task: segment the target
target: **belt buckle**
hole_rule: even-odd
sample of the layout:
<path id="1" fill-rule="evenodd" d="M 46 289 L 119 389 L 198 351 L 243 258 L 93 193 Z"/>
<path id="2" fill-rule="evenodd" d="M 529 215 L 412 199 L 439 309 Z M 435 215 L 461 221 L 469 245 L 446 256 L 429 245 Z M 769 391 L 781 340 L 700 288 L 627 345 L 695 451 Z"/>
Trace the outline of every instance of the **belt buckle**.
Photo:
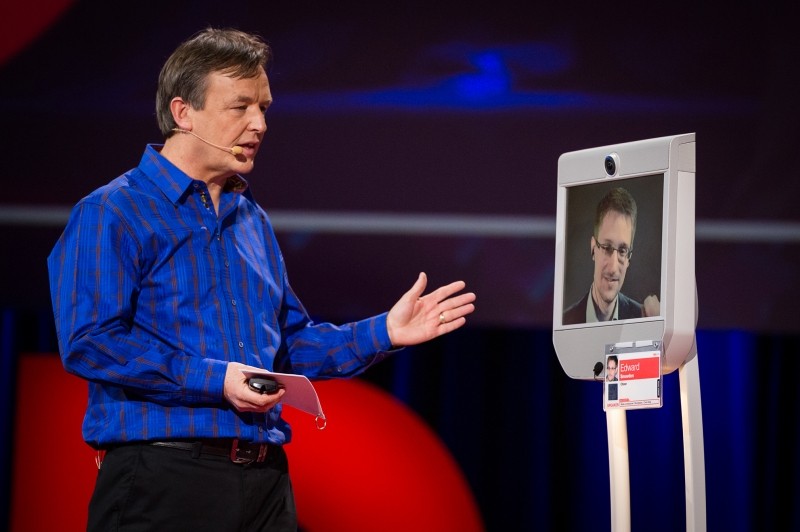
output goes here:
<path id="1" fill-rule="evenodd" d="M 261 444 L 258 448 L 258 453 L 254 456 L 255 452 L 255 448 L 244 448 L 240 447 L 238 439 L 233 439 L 231 447 L 230 458 L 233 463 L 238 464 L 248 464 L 255 461 L 259 462 L 263 462 L 265 458 L 267 450 L 267 444 Z"/>

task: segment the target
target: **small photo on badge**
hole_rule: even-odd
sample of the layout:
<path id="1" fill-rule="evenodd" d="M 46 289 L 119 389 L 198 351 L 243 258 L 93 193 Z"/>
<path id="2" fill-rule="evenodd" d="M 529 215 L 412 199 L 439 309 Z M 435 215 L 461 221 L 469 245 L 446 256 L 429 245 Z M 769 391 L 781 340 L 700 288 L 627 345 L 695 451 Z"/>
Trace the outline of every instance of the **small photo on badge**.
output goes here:
<path id="1" fill-rule="evenodd" d="M 618 401 L 618 383 L 611 383 L 607 385 L 607 401 Z"/>

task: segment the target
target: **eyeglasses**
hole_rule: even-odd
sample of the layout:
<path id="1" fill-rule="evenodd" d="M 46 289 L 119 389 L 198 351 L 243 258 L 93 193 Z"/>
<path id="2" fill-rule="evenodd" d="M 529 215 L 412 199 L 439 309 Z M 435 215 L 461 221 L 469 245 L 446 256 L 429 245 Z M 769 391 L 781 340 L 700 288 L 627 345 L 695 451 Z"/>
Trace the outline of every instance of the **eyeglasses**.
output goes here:
<path id="1" fill-rule="evenodd" d="M 595 244 L 597 248 L 601 250 L 605 253 L 606 257 L 611 258 L 614 252 L 616 251 L 618 255 L 619 262 L 623 263 L 630 259 L 633 250 L 624 246 L 616 248 L 609 244 L 601 244 L 595 240 Z"/>

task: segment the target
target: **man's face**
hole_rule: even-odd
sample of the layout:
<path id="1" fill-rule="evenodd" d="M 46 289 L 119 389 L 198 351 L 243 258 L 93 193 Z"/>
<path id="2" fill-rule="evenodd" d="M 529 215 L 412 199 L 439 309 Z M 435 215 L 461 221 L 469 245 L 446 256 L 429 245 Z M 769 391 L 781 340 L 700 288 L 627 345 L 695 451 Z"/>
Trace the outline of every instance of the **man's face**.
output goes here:
<path id="1" fill-rule="evenodd" d="M 629 262 L 628 257 L 621 257 L 618 251 L 611 250 L 610 257 L 605 250 L 597 248 L 596 244 L 612 246 L 617 249 L 623 248 L 632 249 L 632 223 L 630 217 L 615 211 L 609 211 L 603 219 L 598 231 L 597 240 L 592 238 L 591 246 L 594 265 L 593 286 L 593 296 L 598 307 L 604 311 L 611 310 L 607 307 L 613 304 L 616 297 L 623 285 Z"/>
<path id="2" fill-rule="evenodd" d="M 194 133 L 218 145 L 228 147 L 239 146 L 242 150 L 241 154 L 235 155 L 215 147 L 204 144 L 197 145 L 203 150 L 201 155 L 204 168 L 209 175 L 227 177 L 237 173 L 249 173 L 253 168 L 255 158 L 267 128 L 265 114 L 272 100 L 267 74 L 262 70 L 256 78 L 237 78 L 219 73 L 209 74 L 204 108 L 200 110 L 192 109 L 191 114 Z"/>
<path id="3" fill-rule="evenodd" d="M 609 359 L 607 363 L 607 380 L 613 380 L 616 378 L 617 366 L 617 361 L 613 359 Z"/>

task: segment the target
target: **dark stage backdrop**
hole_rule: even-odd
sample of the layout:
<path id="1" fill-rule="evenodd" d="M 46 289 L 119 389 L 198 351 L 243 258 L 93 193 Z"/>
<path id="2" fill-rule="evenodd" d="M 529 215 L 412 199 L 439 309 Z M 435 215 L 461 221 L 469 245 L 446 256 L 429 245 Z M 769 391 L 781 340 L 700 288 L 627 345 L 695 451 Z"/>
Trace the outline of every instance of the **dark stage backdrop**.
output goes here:
<path id="1" fill-rule="evenodd" d="M 2 411 L 9 413 L 16 353 L 54 351 L 45 258 L 63 228 L 69 208 L 85 194 L 135 165 L 146 142 L 160 142 L 153 111 L 156 78 L 162 61 L 179 42 L 206 25 L 233 26 L 261 33 L 274 47 L 275 59 L 269 73 L 275 104 L 268 114 L 269 131 L 254 172 L 247 177 L 257 198 L 273 217 L 295 290 L 317 318 L 341 322 L 386 310 L 426 270 L 434 287 L 461 277 L 478 294 L 477 311 L 459 333 L 403 353 L 364 376 L 397 395 L 435 428 L 465 470 L 490 530 L 526 529 L 605 530 L 609 522 L 607 447 L 600 384 L 570 381 L 559 368 L 551 341 L 557 159 L 564 152 L 639 139 L 697 132 L 697 279 L 699 303 L 699 355 L 705 427 L 709 530 L 775 529 L 782 519 L 798 528 L 798 396 L 792 379 L 799 328 L 795 310 L 800 293 L 800 211 L 796 207 L 800 40 L 788 12 L 778 7 L 664 5 L 655 13 L 648 7 L 600 4 L 582 10 L 568 5 L 501 1 L 472 6 L 456 1 L 395 3 L 218 1 L 104 2 L 97 0 L 49 0 L 36 5 L 10 0 L 0 6 L 0 118 L 3 128 L 0 209 L 0 328 Z M 677 373 L 666 377 L 665 407 L 629 414 L 634 530 L 673 530 L 683 528 L 683 472 Z"/>

